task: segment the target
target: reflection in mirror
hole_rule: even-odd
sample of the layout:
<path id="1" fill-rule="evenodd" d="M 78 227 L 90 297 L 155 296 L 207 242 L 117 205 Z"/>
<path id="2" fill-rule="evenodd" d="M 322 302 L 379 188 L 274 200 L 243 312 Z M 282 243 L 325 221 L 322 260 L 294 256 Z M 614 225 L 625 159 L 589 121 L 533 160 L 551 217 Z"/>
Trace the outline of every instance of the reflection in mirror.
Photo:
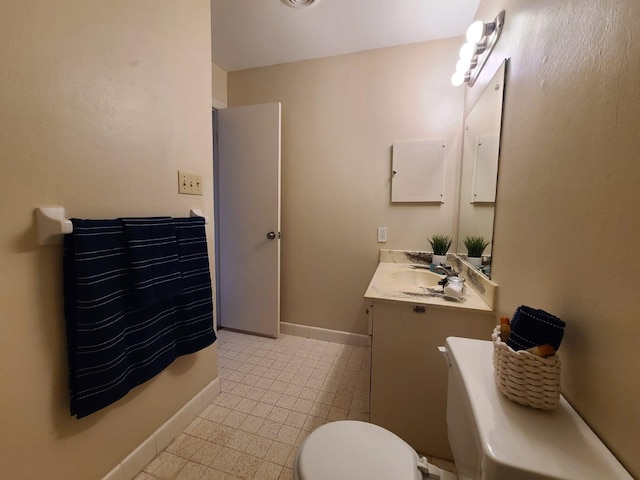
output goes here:
<path id="1" fill-rule="evenodd" d="M 463 242 L 466 237 L 481 236 L 490 243 L 483 252 L 483 256 L 490 258 L 493 239 L 493 227 L 498 166 L 500 135 L 506 59 L 495 74 L 473 108 L 465 119 L 463 152 L 459 206 L 458 241 L 457 253 L 468 254 Z M 490 268 L 485 268 L 484 273 L 490 276 Z"/>

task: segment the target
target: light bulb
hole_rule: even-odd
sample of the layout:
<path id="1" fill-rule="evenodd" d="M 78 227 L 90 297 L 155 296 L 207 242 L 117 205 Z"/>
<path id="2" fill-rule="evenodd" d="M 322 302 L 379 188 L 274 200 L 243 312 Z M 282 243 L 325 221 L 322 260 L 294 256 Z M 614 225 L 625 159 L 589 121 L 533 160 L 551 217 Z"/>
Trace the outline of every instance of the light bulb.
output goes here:
<path id="1" fill-rule="evenodd" d="M 471 61 L 470 59 L 466 59 L 460 58 L 456 64 L 456 72 L 465 73 L 470 69 L 471 65 Z"/>
<path id="2" fill-rule="evenodd" d="M 476 45 L 474 43 L 466 42 L 461 48 L 459 53 L 460 59 L 465 59 L 470 61 L 470 60 L 475 54 L 476 49 Z"/>
<path id="3" fill-rule="evenodd" d="M 465 73 L 463 72 L 456 72 L 452 75 L 451 80 L 451 82 L 453 86 L 459 86 L 463 84 L 465 79 Z"/>
<path id="4" fill-rule="evenodd" d="M 466 41 L 473 43 L 478 43 L 484 35 L 485 27 L 484 23 L 481 21 L 476 21 L 471 24 L 467 30 L 466 35 Z"/>

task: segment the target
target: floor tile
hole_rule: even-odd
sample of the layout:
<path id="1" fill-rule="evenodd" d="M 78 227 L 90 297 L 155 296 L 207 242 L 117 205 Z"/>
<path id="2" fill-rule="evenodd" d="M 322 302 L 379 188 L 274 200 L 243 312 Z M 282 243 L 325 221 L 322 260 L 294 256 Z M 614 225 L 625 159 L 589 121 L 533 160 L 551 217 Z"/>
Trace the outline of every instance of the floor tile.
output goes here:
<path id="1" fill-rule="evenodd" d="M 264 419 L 258 416 L 248 415 L 243 422 L 239 427 L 240 430 L 250 433 L 255 434 L 259 429 L 264 421 Z"/>
<path id="2" fill-rule="evenodd" d="M 234 410 L 230 414 L 226 416 L 222 422 L 222 424 L 233 428 L 237 428 L 241 425 L 248 415 L 242 411 Z"/>
<path id="3" fill-rule="evenodd" d="M 199 438 L 184 434 L 182 434 L 174 440 L 165 450 L 165 451 L 184 458 L 190 459 L 202 445 L 205 441 Z"/>
<path id="4" fill-rule="evenodd" d="M 281 424 L 267 419 L 263 423 L 259 429 L 257 433 L 259 435 L 271 439 L 275 439 L 280 429 Z"/>
<path id="5" fill-rule="evenodd" d="M 302 430 L 308 431 L 310 432 L 314 430 L 325 423 L 325 419 L 323 418 L 316 417 L 312 416 L 308 416 L 305 421 L 304 426 L 303 424 Z"/>
<path id="6" fill-rule="evenodd" d="M 291 410 L 299 399 L 296 397 L 284 394 L 282 394 L 279 399 L 277 405 L 277 406 Z"/>
<path id="7" fill-rule="evenodd" d="M 157 480 L 157 477 L 155 477 L 143 471 L 144 472 L 139 473 L 134 479 L 135 480 Z"/>
<path id="8" fill-rule="evenodd" d="M 250 440 L 244 452 L 259 458 L 264 458 L 267 452 L 271 446 L 273 442 L 272 440 L 256 435 Z"/>
<path id="9" fill-rule="evenodd" d="M 235 432 L 237 430 L 231 427 L 219 424 L 214 424 L 211 435 L 208 439 L 211 442 L 225 447 Z"/>
<path id="10" fill-rule="evenodd" d="M 238 459 L 234 465 L 229 473 L 234 476 L 240 479 L 244 480 L 248 480 L 252 479 L 257 470 L 262 460 L 258 458 L 245 453 L 238 458 Z"/>
<path id="11" fill-rule="evenodd" d="M 294 463 L 297 456 L 298 451 L 298 447 L 296 445 L 289 453 L 286 460 L 284 465 L 285 467 L 293 469 Z"/>
<path id="12" fill-rule="evenodd" d="M 224 447 L 223 448 L 216 458 L 213 461 L 209 467 L 226 473 L 230 473 L 233 467 L 242 454 L 241 452 L 228 448 Z"/>
<path id="13" fill-rule="evenodd" d="M 269 461 L 284 466 L 292 450 L 292 446 L 280 442 L 274 441 L 265 455 L 264 458 Z"/>
<path id="14" fill-rule="evenodd" d="M 295 427 L 301 429 L 305 423 L 308 415 L 293 411 L 288 411 L 287 417 L 284 421 L 284 424 L 290 426 Z"/>
<path id="15" fill-rule="evenodd" d="M 203 475 L 199 480 L 226 480 L 229 478 L 226 473 L 216 470 L 209 468 Z"/>
<path id="16" fill-rule="evenodd" d="M 145 472 L 163 480 L 173 480 L 178 473 L 186 464 L 187 460 L 167 452 L 162 452 L 151 462 L 144 468 Z"/>
<path id="17" fill-rule="evenodd" d="M 253 478 L 255 480 L 279 480 L 283 467 L 280 465 L 266 461 L 260 462 L 260 464 Z"/>
<path id="18" fill-rule="evenodd" d="M 281 471 L 280 475 L 277 480 L 293 480 L 293 470 L 289 468 L 283 468 L 282 473 Z"/>
<path id="19" fill-rule="evenodd" d="M 216 422 L 221 423 L 232 410 L 228 408 L 217 405 L 209 405 L 199 416 L 208 420 Z"/>
<path id="20" fill-rule="evenodd" d="M 191 461 L 197 462 L 209 466 L 221 451 L 222 451 L 223 447 L 217 444 L 210 442 L 204 442 L 201 446 L 191 457 Z"/>
<path id="21" fill-rule="evenodd" d="M 344 419 L 369 421 L 369 385 L 370 351 L 369 347 L 355 347 L 306 338 L 282 335 L 276 340 L 222 330 L 218 332 L 219 372 L 222 391 L 172 443 L 146 466 L 136 480 L 293 480 L 293 467 L 299 446 L 309 433 L 327 422 Z"/>
<path id="22" fill-rule="evenodd" d="M 239 411 L 246 414 L 250 413 L 257 404 L 257 400 L 253 400 L 248 398 L 243 398 L 243 399 L 239 401 L 235 408 L 235 410 Z"/>
<path id="23" fill-rule="evenodd" d="M 206 471 L 207 470 L 207 466 L 193 462 L 188 462 L 180 471 L 174 480 L 199 480 Z"/>
<path id="24" fill-rule="evenodd" d="M 313 401 L 304 399 L 298 398 L 295 402 L 292 408 L 292 410 L 302 413 L 308 414 L 310 412 L 313 405 Z"/>
<path id="25" fill-rule="evenodd" d="M 229 448 L 236 449 L 234 450 L 244 451 L 253 437 L 254 435 L 241 430 L 236 430 L 235 432 L 229 440 L 226 445 Z"/>
<path id="26" fill-rule="evenodd" d="M 242 398 L 230 392 L 225 395 L 225 396 L 220 402 L 219 404 L 224 407 L 226 407 L 231 409 L 235 408 L 235 407 Z M 222 381 L 222 384 L 224 384 L 224 381 Z"/>
<path id="27" fill-rule="evenodd" d="M 267 419 L 278 423 L 283 423 L 286 419 L 290 412 L 290 410 L 279 406 L 274 406 L 273 408 L 267 417 Z"/>
<path id="28" fill-rule="evenodd" d="M 290 445 L 294 445 L 299 434 L 301 429 L 292 426 L 286 425 L 282 425 L 275 439 L 280 442 Z"/>

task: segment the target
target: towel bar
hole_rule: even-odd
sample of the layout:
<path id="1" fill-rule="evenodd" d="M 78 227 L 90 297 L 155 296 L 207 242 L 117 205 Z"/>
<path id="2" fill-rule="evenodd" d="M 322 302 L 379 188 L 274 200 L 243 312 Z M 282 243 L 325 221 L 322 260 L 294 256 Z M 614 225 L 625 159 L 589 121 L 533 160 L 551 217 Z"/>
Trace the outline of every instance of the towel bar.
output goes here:
<path id="1" fill-rule="evenodd" d="M 73 229 L 72 222 L 66 218 L 64 206 L 40 206 L 35 209 L 37 232 L 38 230 L 38 239 L 40 245 L 50 245 L 61 244 L 63 239 L 62 235 L 72 233 Z M 202 214 L 201 209 L 191 209 L 189 213 L 189 217 L 203 217 L 206 225 L 208 222 L 208 218 Z"/>
<path id="2" fill-rule="evenodd" d="M 205 225 L 206 224 L 208 224 L 208 217 L 202 214 L 202 210 L 198 209 L 192 209 L 191 208 L 189 217 L 200 217 L 204 218 Z"/>

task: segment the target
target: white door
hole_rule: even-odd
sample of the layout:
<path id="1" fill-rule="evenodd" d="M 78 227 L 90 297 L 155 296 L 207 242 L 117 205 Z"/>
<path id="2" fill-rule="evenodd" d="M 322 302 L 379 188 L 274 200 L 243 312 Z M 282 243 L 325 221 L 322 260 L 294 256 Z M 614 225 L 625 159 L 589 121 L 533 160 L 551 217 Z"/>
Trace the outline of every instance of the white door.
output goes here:
<path id="1" fill-rule="evenodd" d="M 219 314 L 220 326 L 267 336 L 275 337 L 279 334 L 280 314 L 280 144 L 281 107 L 278 103 L 219 109 L 218 114 L 218 200 L 219 276 Z"/>

